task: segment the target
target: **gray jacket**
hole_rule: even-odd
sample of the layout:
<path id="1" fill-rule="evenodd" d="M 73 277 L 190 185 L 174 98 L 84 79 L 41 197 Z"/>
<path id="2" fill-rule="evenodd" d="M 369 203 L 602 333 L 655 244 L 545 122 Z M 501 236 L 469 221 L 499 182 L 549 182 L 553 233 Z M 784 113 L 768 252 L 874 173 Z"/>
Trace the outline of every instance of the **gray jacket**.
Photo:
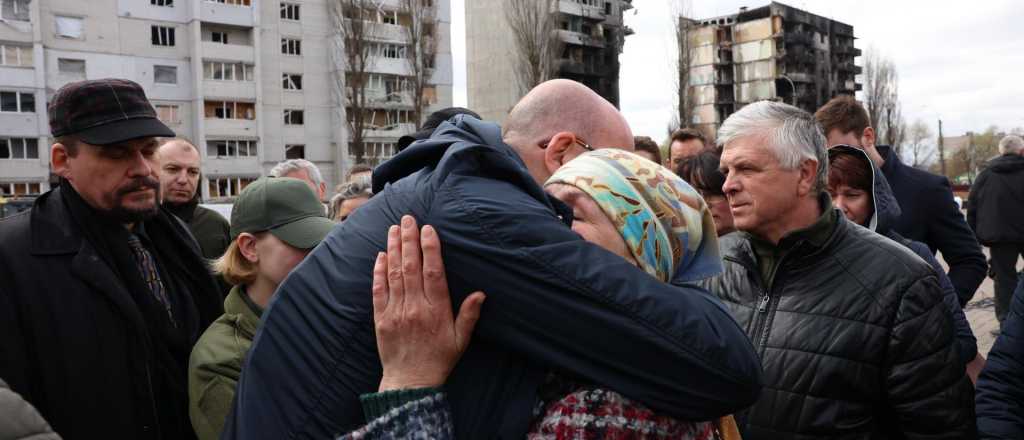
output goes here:
<path id="1" fill-rule="evenodd" d="M 48 440 L 59 440 L 60 436 L 52 431 L 51 427 L 31 404 L 26 401 L 18 394 L 11 390 L 4 381 L 0 378 L 0 416 L 0 440 Z"/>

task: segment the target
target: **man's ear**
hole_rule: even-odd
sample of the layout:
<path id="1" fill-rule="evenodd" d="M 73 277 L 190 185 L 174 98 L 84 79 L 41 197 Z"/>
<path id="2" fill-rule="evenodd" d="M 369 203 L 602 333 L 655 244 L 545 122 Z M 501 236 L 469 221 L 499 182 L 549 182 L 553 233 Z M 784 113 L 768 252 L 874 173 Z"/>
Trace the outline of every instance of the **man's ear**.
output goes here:
<path id="1" fill-rule="evenodd" d="M 802 197 L 807 195 L 812 192 L 815 188 L 817 180 L 818 162 L 811 159 L 806 159 L 801 164 L 799 168 L 800 173 L 797 190 L 798 190 L 798 195 Z"/>
<path id="2" fill-rule="evenodd" d="M 69 160 L 70 156 L 68 152 L 67 147 L 60 143 L 56 143 L 51 146 L 51 168 L 54 174 L 69 180 L 71 164 Z"/>
<path id="3" fill-rule="evenodd" d="M 566 161 L 566 155 L 575 143 L 575 135 L 570 132 L 558 132 L 550 140 L 544 152 L 544 163 L 549 174 L 554 174 Z"/>
<path id="4" fill-rule="evenodd" d="M 875 146 L 876 139 L 876 135 L 874 129 L 870 126 L 865 128 L 861 137 L 862 147 L 865 148 L 870 148 Z"/>

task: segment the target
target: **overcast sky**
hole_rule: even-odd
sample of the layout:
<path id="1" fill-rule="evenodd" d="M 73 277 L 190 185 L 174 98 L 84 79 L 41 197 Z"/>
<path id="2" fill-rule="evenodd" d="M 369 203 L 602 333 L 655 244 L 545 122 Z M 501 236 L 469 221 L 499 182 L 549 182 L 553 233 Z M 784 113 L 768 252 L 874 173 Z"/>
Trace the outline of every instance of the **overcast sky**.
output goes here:
<path id="1" fill-rule="evenodd" d="M 874 47 L 894 61 L 900 76 L 900 96 L 907 122 L 922 118 L 935 131 L 938 118 L 943 119 L 943 131 L 946 136 L 960 135 L 967 131 L 982 131 L 992 124 L 1004 129 L 1024 126 L 1024 13 L 1024 4 L 1019 0 L 932 1 L 918 0 L 807 0 L 782 2 L 853 26 L 859 49 Z M 621 108 L 636 134 L 662 139 L 673 111 L 675 46 L 669 5 L 673 0 L 634 0 L 635 9 L 626 12 L 625 21 L 636 33 L 627 38 L 621 61 L 620 86 Z M 452 31 L 454 70 L 454 103 L 466 106 L 465 77 L 464 2 L 474 0 L 452 0 Z M 692 2 L 694 16 L 703 18 L 736 12 L 740 6 L 757 7 L 766 5 L 769 1 L 697 0 Z"/>

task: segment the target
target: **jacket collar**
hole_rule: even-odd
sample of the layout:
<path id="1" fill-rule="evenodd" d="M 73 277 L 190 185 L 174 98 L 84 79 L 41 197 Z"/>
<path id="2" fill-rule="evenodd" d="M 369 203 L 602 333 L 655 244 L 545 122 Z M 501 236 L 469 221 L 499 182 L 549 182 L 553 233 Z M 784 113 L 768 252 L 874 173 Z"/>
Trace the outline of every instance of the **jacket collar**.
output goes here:
<path id="1" fill-rule="evenodd" d="M 50 255 L 73 254 L 78 252 L 82 245 L 83 239 L 76 226 L 71 220 L 71 216 L 62 200 L 60 186 L 37 198 L 30 213 L 31 255 Z"/>
<path id="2" fill-rule="evenodd" d="M 235 322 L 239 330 L 249 337 L 250 339 L 254 337 L 260 322 L 260 315 L 262 311 L 258 306 L 249 299 L 247 294 L 244 289 L 244 286 L 236 285 L 230 291 L 224 302 L 225 315 Z"/>
<path id="3" fill-rule="evenodd" d="M 181 204 L 164 203 L 164 207 L 173 214 L 186 223 L 191 223 L 199 203 L 199 194 L 197 190 L 196 194 L 192 199 L 185 203 Z"/>
<path id="4" fill-rule="evenodd" d="M 728 245 L 723 245 L 723 257 L 737 262 L 755 271 L 758 266 L 755 248 L 773 252 L 779 250 L 786 252 L 795 251 L 794 257 L 799 258 L 814 255 L 826 248 L 834 239 L 841 223 L 846 221 L 842 214 L 831 205 L 831 198 L 823 191 L 819 196 L 819 203 L 822 209 L 822 214 L 816 222 L 807 228 L 791 232 L 782 238 L 777 246 L 759 239 L 746 232 L 736 232 L 735 239 L 727 240 Z"/>

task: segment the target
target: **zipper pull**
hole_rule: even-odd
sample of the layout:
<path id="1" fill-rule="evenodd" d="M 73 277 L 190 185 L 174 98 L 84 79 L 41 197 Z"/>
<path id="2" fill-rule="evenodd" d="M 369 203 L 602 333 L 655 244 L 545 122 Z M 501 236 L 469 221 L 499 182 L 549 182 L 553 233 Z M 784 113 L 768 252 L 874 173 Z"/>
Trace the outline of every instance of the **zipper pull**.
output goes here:
<path id="1" fill-rule="evenodd" d="M 766 291 L 766 293 L 762 296 L 758 309 L 758 311 L 762 313 L 766 312 L 770 298 Z"/>

